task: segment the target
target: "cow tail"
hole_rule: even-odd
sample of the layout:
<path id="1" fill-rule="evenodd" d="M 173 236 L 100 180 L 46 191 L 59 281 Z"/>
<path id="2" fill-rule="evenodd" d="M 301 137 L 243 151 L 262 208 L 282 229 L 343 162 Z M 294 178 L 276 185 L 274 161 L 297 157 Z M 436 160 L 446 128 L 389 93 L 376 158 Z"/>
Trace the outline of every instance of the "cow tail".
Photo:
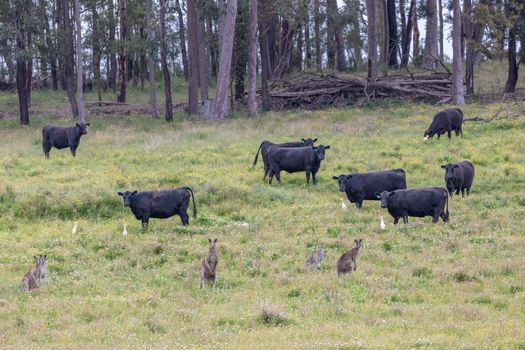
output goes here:
<path id="1" fill-rule="evenodd" d="M 189 187 L 184 187 L 185 189 L 189 191 L 192 198 L 193 208 L 193 214 L 194 218 L 197 218 L 197 211 L 195 203 L 194 195 L 192 189 Z"/>
<path id="2" fill-rule="evenodd" d="M 258 159 L 258 156 L 263 144 L 263 142 L 261 142 L 261 143 L 256 154 L 252 167 L 252 168 L 255 167 L 256 164 Z"/>

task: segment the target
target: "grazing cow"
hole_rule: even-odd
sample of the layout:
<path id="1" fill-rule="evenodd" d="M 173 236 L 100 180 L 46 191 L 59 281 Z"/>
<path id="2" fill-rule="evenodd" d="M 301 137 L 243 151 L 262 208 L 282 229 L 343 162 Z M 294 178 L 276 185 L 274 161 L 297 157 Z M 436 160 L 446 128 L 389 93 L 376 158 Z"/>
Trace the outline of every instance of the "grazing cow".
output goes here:
<path id="1" fill-rule="evenodd" d="M 266 140 L 261 143 L 255 157 L 252 168 L 256 165 L 260 151 L 263 160 L 264 168 L 264 175 L 263 180 L 265 180 L 270 170 L 268 156 L 268 152 L 271 147 L 292 148 L 296 147 L 300 147 L 313 146 L 317 139 L 317 138 L 313 139 L 309 138 L 302 138 L 300 142 L 290 142 L 286 143 L 276 144 Z"/>
<path id="2" fill-rule="evenodd" d="M 22 289 L 24 292 L 28 292 L 33 289 L 41 287 L 40 286 L 44 281 L 47 270 L 46 267 L 46 255 L 38 255 L 34 256 L 35 266 L 29 271 L 24 275 L 22 282 Z"/>
<path id="3" fill-rule="evenodd" d="M 406 175 L 404 169 L 397 169 L 388 171 L 361 173 L 358 173 L 347 175 L 332 176 L 332 178 L 338 181 L 340 192 L 345 192 L 349 201 L 356 204 L 357 208 L 362 208 L 363 200 L 378 200 L 376 193 L 386 191 L 393 191 L 399 189 L 406 189 Z"/>
<path id="4" fill-rule="evenodd" d="M 289 173 L 306 171 L 306 181 L 309 185 L 310 175 L 312 173 L 313 184 L 316 185 L 316 175 L 320 167 L 321 162 L 325 156 L 325 151 L 331 147 L 321 145 L 317 147 L 281 148 L 271 148 L 268 155 L 270 164 L 269 183 L 271 185 L 274 174 L 279 184 L 281 183 L 280 176 L 280 172 L 284 170 Z"/>
<path id="5" fill-rule="evenodd" d="M 147 229 L 150 218 L 168 218 L 174 215 L 179 215 L 183 225 L 189 225 L 189 217 L 187 213 L 190 197 L 191 196 L 193 203 L 193 215 L 196 219 L 197 213 L 193 192 L 191 188 L 187 187 L 182 187 L 177 189 L 141 192 L 134 191 L 118 192 L 118 195 L 123 197 L 124 205 L 130 208 L 136 219 L 141 220 L 144 232 Z"/>
<path id="6" fill-rule="evenodd" d="M 455 190 L 457 196 L 461 190 L 463 198 L 465 194 L 465 188 L 467 192 L 467 196 L 469 195 L 473 180 L 475 171 L 472 163 L 468 160 L 464 160 L 457 163 L 442 165 L 441 168 L 445 169 L 445 173 L 444 177 L 446 184 L 447 190 L 452 197 Z"/>
<path id="7" fill-rule="evenodd" d="M 352 268 L 355 272 L 357 266 L 356 262 L 359 251 L 362 245 L 362 239 L 355 239 L 356 246 L 349 251 L 343 254 L 338 260 L 336 265 L 337 277 L 341 277 L 344 275 L 352 272 Z"/>
<path id="8" fill-rule="evenodd" d="M 42 129 L 42 140 L 43 150 L 46 158 L 49 158 L 49 153 L 52 147 L 59 149 L 61 149 L 69 147 L 73 156 L 75 157 L 77 148 L 79 144 L 81 136 L 87 134 L 87 127 L 91 124 L 77 123 L 72 127 L 59 127 L 48 125 Z"/>
<path id="9" fill-rule="evenodd" d="M 436 133 L 439 140 L 441 134 L 447 133 L 449 140 L 451 137 L 451 132 L 454 131 L 458 137 L 459 135 L 463 136 L 462 129 L 463 117 L 463 113 L 461 109 L 457 108 L 452 109 L 446 109 L 440 112 L 435 115 L 431 124 L 424 134 L 424 141 L 433 137 Z"/>
<path id="10" fill-rule="evenodd" d="M 433 216 L 433 223 L 437 223 L 439 216 L 445 222 L 449 221 L 448 198 L 448 194 L 446 188 L 436 187 L 430 188 L 410 189 L 407 190 L 385 191 L 381 193 L 377 193 L 377 197 L 381 199 L 381 208 L 387 208 L 389 213 L 394 219 L 394 224 L 398 224 L 399 218 L 403 218 L 404 224 L 408 223 L 408 216 L 420 217 Z"/>

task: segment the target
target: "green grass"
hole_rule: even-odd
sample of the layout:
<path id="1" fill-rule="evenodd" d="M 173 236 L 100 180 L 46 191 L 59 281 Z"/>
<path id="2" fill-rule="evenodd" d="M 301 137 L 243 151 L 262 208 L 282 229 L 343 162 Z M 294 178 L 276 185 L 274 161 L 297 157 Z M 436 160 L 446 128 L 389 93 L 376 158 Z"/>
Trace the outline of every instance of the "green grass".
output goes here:
<path id="1" fill-rule="evenodd" d="M 68 150 L 52 150 L 50 160 L 43 159 L 39 128 L 51 119 L 33 115 L 31 127 L 21 127 L 13 120 L 0 120 L 0 341 L 2 348 L 82 348 L 377 349 L 396 348 L 471 349 L 522 348 L 525 344 L 525 228 L 525 124 L 523 119 L 486 123 L 466 123 L 463 138 L 422 141 L 422 134 L 438 107 L 408 104 L 370 109 L 335 109 L 313 112 L 270 113 L 255 119 L 241 118 L 221 122 L 187 121 L 181 117 L 172 125 L 138 116 L 90 120 L 92 126 L 73 159 Z M 349 172 L 404 167 L 409 187 L 444 186 L 442 163 L 467 158 L 476 165 L 476 176 L 470 198 L 453 197 L 450 202 L 451 222 L 433 225 L 430 218 L 410 218 L 410 224 L 393 226 L 390 216 L 375 202 L 365 202 L 363 211 L 348 203 L 348 211 L 341 210 L 341 194 L 331 176 Z M 332 145 L 318 175 L 318 186 L 305 186 L 304 174 L 282 174 L 283 186 L 262 183 L 262 163 L 250 168 L 259 142 L 267 138 L 276 141 L 296 140 L 304 137 L 319 137 L 320 143 Z M 200 218 L 190 217 L 190 227 L 181 227 L 179 217 L 152 221 L 146 234 L 115 192 L 175 187 L 190 185 L 195 191 Z M 208 246 L 207 238 L 218 238 L 219 266 L 216 288 L 199 290 L 197 272 Z M 47 253 L 49 274 L 43 287 L 28 295 L 20 291 L 21 278 L 32 264 L 32 254 Z M 364 239 L 357 270 L 345 279 L 336 279 L 335 264 L 339 256 L 353 245 L 354 238 Z M 325 245 L 326 259 L 319 273 L 307 273 L 303 260 L 313 253 L 318 242 Z M 498 106 L 466 106 L 466 116 L 491 114 Z M 128 224 L 129 235 L 125 240 L 121 235 L 123 222 Z M 388 229 L 379 230 L 380 215 L 384 216 Z M 79 222 L 79 233 L 71 236 L 73 221 Z M 52 120 L 65 126 L 71 120 Z"/>

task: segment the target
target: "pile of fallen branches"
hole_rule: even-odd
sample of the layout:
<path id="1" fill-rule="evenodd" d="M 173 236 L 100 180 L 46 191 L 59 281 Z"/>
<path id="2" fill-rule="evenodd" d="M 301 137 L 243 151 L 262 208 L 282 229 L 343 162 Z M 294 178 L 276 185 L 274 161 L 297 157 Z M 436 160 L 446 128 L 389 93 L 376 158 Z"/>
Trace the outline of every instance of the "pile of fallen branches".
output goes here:
<path id="1" fill-rule="evenodd" d="M 31 88 L 34 89 L 38 89 L 47 86 L 48 81 L 48 77 L 44 75 L 41 75 L 37 76 L 33 76 L 32 79 Z M 15 91 L 17 87 L 16 82 L 17 81 L 9 81 L 2 79 L 0 79 L 0 91 Z"/>
<path id="2" fill-rule="evenodd" d="M 439 73 L 415 75 L 397 75 L 380 78 L 372 82 L 365 79 L 346 76 L 325 75 L 309 73 L 290 80 L 281 80 L 273 82 L 270 91 L 273 108 L 278 110 L 300 107 L 310 109 L 317 109 L 334 106 L 354 105 L 364 100 L 368 101 L 386 98 L 400 99 L 410 101 L 438 102 L 443 103 L 451 101 L 452 85 L 451 75 L 447 73 Z"/>

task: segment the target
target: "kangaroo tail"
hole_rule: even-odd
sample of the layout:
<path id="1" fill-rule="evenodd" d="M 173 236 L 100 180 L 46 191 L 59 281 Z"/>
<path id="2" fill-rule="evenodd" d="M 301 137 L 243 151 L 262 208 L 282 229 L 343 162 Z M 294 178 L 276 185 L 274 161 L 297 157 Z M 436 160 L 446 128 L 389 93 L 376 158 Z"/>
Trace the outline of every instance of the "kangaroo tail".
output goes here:
<path id="1" fill-rule="evenodd" d="M 189 191 L 192 198 L 193 208 L 193 214 L 194 218 L 197 218 L 197 211 L 195 203 L 194 194 L 191 188 L 189 187 L 185 187 L 183 188 Z"/>

